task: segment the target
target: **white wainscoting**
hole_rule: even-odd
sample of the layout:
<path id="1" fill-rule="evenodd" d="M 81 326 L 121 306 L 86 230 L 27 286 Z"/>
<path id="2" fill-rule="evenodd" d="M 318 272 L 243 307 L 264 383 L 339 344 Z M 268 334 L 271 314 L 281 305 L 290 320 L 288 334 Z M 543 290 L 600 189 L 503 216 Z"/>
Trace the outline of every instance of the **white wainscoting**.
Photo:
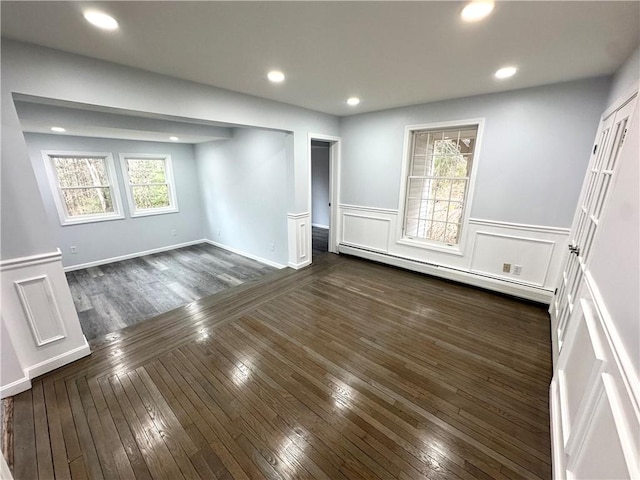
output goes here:
<path id="1" fill-rule="evenodd" d="M 554 480 L 566 479 L 596 478 L 603 479 L 640 479 L 640 399 L 638 395 L 638 379 L 623 348 L 603 306 L 598 298 L 597 288 L 587 274 L 586 280 L 579 294 L 579 300 L 569 320 L 564 341 L 560 350 L 550 390 L 552 444 L 554 463 Z"/>
<path id="2" fill-rule="evenodd" d="M 311 217 L 309 212 L 295 214 L 287 214 L 288 228 L 288 251 L 289 257 L 288 266 L 295 269 L 303 268 L 311 263 Z"/>
<path id="3" fill-rule="evenodd" d="M 418 242 L 402 241 L 397 210 L 341 204 L 339 210 L 341 233 L 339 240 L 339 251 L 430 274 L 541 302 L 550 302 L 559 270 L 562 257 L 568 241 L 569 229 L 501 222 L 472 218 L 463 233 L 462 250 L 446 248 L 423 248 Z M 503 272 L 503 263 L 511 264 L 512 272 Z M 513 270 L 516 265 L 521 267 L 519 275 Z"/>
<path id="4" fill-rule="evenodd" d="M 0 263 L 2 310 L 2 321 L 6 328 L 7 339 L 3 339 L 3 344 L 11 347 L 17 360 L 10 368 L 12 381 L 6 383 L 3 376 L 0 392 L 2 398 L 16 394 L 29 388 L 31 379 L 89 354 L 90 348 L 82 332 L 61 262 L 61 251 L 8 260 Z"/>

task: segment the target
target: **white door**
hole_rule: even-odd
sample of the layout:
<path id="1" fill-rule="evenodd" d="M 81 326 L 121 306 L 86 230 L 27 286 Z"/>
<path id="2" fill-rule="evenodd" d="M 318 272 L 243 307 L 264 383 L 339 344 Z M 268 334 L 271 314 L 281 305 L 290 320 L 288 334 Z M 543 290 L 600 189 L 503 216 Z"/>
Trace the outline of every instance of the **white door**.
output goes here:
<path id="1" fill-rule="evenodd" d="M 555 309 L 556 331 L 559 349 L 561 349 L 568 321 L 575 307 L 576 296 L 589 262 L 589 255 L 617 165 L 617 161 L 627 132 L 627 125 L 637 101 L 636 94 L 618 109 L 603 119 L 600 124 L 578 206 L 574 220 L 570 238 L 569 249 L 564 265 L 562 277 L 552 304 Z"/>

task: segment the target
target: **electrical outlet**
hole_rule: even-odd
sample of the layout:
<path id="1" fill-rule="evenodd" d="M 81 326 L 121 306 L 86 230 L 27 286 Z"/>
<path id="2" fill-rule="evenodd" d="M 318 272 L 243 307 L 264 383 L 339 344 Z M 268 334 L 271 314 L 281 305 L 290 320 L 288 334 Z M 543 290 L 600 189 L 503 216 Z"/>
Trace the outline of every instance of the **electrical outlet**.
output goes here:
<path id="1" fill-rule="evenodd" d="M 276 250 L 275 249 L 274 243 L 271 243 L 270 246 L 270 250 L 272 251 Z"/>
<path id="2" fill-rule="evenodd" d="M 511 264 L 509 263 L 503 263 L 503 272 L 509 273 L 511 270 Z"/>
<path id="3" fill-rule="evenodd" d="M 172 236 L 176 236 L 177 235 L 177 231 L 178 230 L 174 229 L 172 231 Z"/>
<path id="4" fill-rule="evenodd" d="M 520 265 L 514 265 L 513 272 L 514 275 L 520 275 L 522 270 L 522 266 Z"/>
<path id="5" fill-rule="evenodd" d="M 77 254 L 77 247 L 75 246 L 70 246 L 70 253 L 73 254 Z"/>

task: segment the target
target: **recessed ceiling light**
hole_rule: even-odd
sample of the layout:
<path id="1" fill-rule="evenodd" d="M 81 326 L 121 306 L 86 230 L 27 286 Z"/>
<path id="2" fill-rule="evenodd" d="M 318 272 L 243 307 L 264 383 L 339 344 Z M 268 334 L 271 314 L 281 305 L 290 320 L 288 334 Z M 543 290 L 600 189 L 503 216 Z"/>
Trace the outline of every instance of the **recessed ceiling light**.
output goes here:
<path id="1" fill-rule="evenodd" d="M 118 22 L 114 18 L 107 14 L 100 11 L 94 10 L 89 10 L 84 13 L 84 18 L 90 23 L 99 28 L 106 30 L 112 31 L 118 29 Z"/>
<path id="2" fill-rule="evenodd" d="M 55 127 L 51 127 L 51 131 L 56 132 L 63 133 L 61 132 L 66 132 L 66 129 L 62 127 L 61 127 L 53 126 Z"/>
<path id="3" fill-rule="evenodd" d="M 175 136 L 171 136 L 168 138 L 172 141 L 174 141 L 174 142 L 179 140 L 179 137 Z"/>
<path id="4" fill-rule="evenodd" d="M 509 67 L 505 67 L 501 68 L 495 72 L 495 77 L 499 79 L 504 79 L 508 78 L 512 76 L 517 72 L 517 68 L 512 66 L 507 66 Z"/>
<path id="5" fill-rule="evenodd" d="M 351 97 L 347 99 L 347 104 L 351 106 L 355 106 L 359 104 L 360 103 L 360 99 L 357 97 Z"/>
<path id="6" fill-rule="evenodd" d="M 285 77 L 284 73 L 280 71 L 274 70 L 275 71 L 270 71 L 267 76 L 270 81 L 274 83 L 280 83 L 284 81 Z"/>
<path id="7" fill-rule="evenodd" d="M 465 6 L 461 12 L 461 17 L 463 21 L 468 22 L 475 22 L 481 20 L 490 14 L 494 8 L 494 1 L 490 0 L 474 0 L 469 3 Z"/>

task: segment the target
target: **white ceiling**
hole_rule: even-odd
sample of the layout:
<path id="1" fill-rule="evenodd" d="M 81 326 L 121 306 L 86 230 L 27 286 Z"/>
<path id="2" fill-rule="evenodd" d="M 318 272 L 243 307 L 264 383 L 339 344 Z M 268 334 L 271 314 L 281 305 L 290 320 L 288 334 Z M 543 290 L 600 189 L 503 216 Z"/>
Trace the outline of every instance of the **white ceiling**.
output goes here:
<path id="1" fill-rule="evenodd" d="M 613 73 L 636 47 L 640 37 L 640 2 L 597 1 L 531 2 L 499 2 L 491 16 L 476 24 L 465 24 L 459 18 L 462 2 L 223 2 L 147 1 L 85 2 L 1 2 L 3 36 L 262 97 L 341 116 L 413 104 L 540 85 Z M 88 7 L 99 8 L 117 18 L 121 28 L 115 32 L 100 31 L 83 21 L 82 10 Z M 494 70 L 509 63 L 519 66 L 519 73 L 510 80 L 497 81 L 493 77 Z M 273 85 L 266 80 L 267 70 L 280 68 L 288 75 L 285 84 Z M 361 96 L 362 103 L 355 109 L 344 104 L 347 96 Z"/>

